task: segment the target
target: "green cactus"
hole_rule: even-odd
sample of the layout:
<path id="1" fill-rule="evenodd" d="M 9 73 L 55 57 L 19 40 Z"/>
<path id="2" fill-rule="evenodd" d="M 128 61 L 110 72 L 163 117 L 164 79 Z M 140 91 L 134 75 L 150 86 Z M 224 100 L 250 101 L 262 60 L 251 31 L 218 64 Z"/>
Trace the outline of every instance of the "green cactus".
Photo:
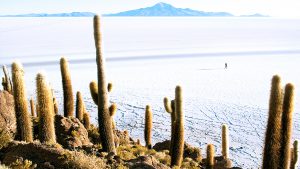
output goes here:
<path id="1" fill-rule="evenodd" d="M 62 78 L 63 93 L 64 101 L 64 116 L 66 117 L 70 116 L 73 117 L 74 115 L 74 104 L 72 87 L 70 71 L 69 70 L 69 65 L 67 60 L 65 59 L 67 58 L 62 57 L 60 61 L 61 74 Z"/>
<path id="2" fill-rule="evenodd" d="M 3 64 L 3 68 L 5 83 L 5 89 L 3 90 L 5 90 L 12 94 L 12 90 L 13 90 L 12 86 L 12 82 L 10 78 L 9 73 L 6 66 L 4 65 Z"/>
<path id="3" fill-rule="evenodd" d="M 99 131 L 101 138 L 103 150 L 107 152 L 111 152 L 116 153 L 115 147 L 114 140 L 112 125 L 111 118 L 109 110 L 109 105 L 108 96 L 107 85 L 105 75 L 105 65 L 104 63 L 105 61 L 103 57 L 102 58 L 101 43 L 100 21 L 99 16 L 98 15 L 97 17 L 97 14 L 94 18 L 94 35 L 96 51 L 97 73 L 98 71 L 98 117 Z"/>
<path id="4" fill-rule="evenodd" d="M 83 115 L 83 123 L 86 129 L 88 130 L 90 126 L 90 118 L 89 113 L 85 112 Z"/>
<path id="5" fill-rule="evenodd" d="M 176 116 L 175 127 L 173 145 L 172 149 L 171 162 L 171 166 L 176 166 L 180 167 L 182 162 L 183 157 L 184 145 L 184 120 L 183 107 L 183 103 L 182 88 L 179 86 L 177 86 L 175 90 L 175 108 Z"/>
<path id="6" fill-rule="evenodd" d="M 215 149 L 214 145 L 210 144 L 208 144 L 207 147 L 207 152 L 206 165 L 206 169 L 213 169 L 215 165 Z"/>
<path id="7" fill-rule="evenodd" d="M 228 142 L 229 138 L 228 131 L 228 127 L 225 123 L 223 126 L 222 124 L 222 156 L 226 159 L 230 158 L 229 157 L 229 144 Z"/>
<path id="8" fill-rule="evenodd" d="M 146 147 L 148 147 L 150 150 L 152 147 L 151 143 L 152 131 L 152 111 L 149 105 L 146 106 L 145 117 L 145 124 L 144 135 Z"/>
<path id="9" fill-rule="evenodd" d="M 282 136 L 281 141 L 280 160 L 279 164 L 283 166 L 281 168 L 285 169 L 289 169 L 290 168 L 291 154 L 290 148 L 292 133 L 292 124 L 294 104 L 294 86 L 290 83 L 286 85 L 285 90 L 284 98 L 283 103 L 282 123 Z"/>
<path id="10" fill-rule="evenodd" d="M 34 101 L 32 97 L 31 97 L 30 101 L 31 115 L 33 117 L 35 117 L 35 112 Z"/>
<path id="11" fill-rule="evenodd" d="M 78 91 L 76 95 L 76 118 L 78 118 L 82 123 L 83 119 L 83 115 L 85 111 L 85 107 L 83 99 L 81 93 Z"/>
<path id="12" fill-rule="evenodd" d="M 13 92 L 15 103 L 15 109 L 17 120 L 17 131 L 19 136 L 22 141 L 30 142 L 34 141 L 33 140 L 32 121 L 31 120 L 30 115 L 28 111 L 27 100 L 25 84 L 24 79 L 24 72 L 22 64 L 18 62 L 14 62 L 12 65 L 12 74 L 13 88 L 14 92 Z"/>
<path id="13" fill-rule="evenodd" d="M 291 161 L 291 167 L 289 168 L 293 169 L 296 169 L 297 168 L 298 156 L 298 152 L 299 154 L 298 149 L 298 140 L 295 140 L 293 144 L 293 150 L 291 154 L 291 158 L 292 156 Z"/>
<path id="14" fill-rule="evenodd" d="M 39 108 L 40 115 L 39 120 L 39 137 L 41 142 L 52 143 L 56 143 L 55 129 L 54 124 L 54 112 L 53 99 L 50 88 L 48 84 L 44 75 L 40 73 L 38 73 L 36 78 L 37 92 L 37 97 Z"/>
<path id="15" fill-rule="evenodd" d="M 280 83 L 281 81 L 279 76 L 275 75 L 272 79 L 272 84 L 270 97 L 269 106 L 269 115 L 267 127 L 263 157 L 263 163 L 262 168 L 264 169 L 279 168 L 279 164 L 281 141 L 281 127 L 282 105 L 282 100 L 283 96 L 282 88 Z"/>

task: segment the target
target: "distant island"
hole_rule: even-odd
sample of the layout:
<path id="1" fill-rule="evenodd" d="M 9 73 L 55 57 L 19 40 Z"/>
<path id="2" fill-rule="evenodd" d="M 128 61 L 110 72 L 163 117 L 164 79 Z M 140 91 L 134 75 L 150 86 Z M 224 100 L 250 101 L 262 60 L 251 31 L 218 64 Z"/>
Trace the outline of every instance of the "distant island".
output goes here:
<path id="1" fill-rule="evenodd" d="M 171 5 L 166 3 L 161 2 L 154 5 L 154 6 L 143 8 L 132 10 L 121 12 L 113 14 L 104 14 L 101 16 L 114 17 L 157 17 L 161 16 L 166 17 L 234 17 L 234 15 L 230 13 L 226 12 L 209 12 L 193 10 L 189 8 L 177 8 Z M 71 13 L 61 13 L 53 14 L 41 13 L 37 14 L 33 13 L 31 14 L 9 15 L 1 15 L 0 17 L 91 17 L 95 15 L 96 15 L 96 13 L 88 12 L 73 12 Z M 256 14 L 248 15 L 242 15 L 238 17 L 268 17 L 268 16 L 257 13 Z"/>

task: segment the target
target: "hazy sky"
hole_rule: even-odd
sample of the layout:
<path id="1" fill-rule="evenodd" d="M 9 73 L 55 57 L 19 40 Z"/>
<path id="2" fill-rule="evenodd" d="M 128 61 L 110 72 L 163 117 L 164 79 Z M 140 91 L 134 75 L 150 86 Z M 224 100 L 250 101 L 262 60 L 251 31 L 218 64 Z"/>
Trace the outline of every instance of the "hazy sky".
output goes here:
<path id="1" fill-rule="evenodd" d="M 169 3 L 176 7 L 184 8 L 188 8 L 205 11 L 222 11 L 229 12 L 235 15 L 251 14 L 255 13 L 259 13 L 273 16 L 278 17 L 295 17 L 300 18 L 300 0 L 0 0 L 0 15 L 7 14 L 41 13 L 49 13 L 66 12 L 81 11 L 94 12 L 99 14 L 120 12 L 121 11 L 151 6 L 159 2 Z"/>

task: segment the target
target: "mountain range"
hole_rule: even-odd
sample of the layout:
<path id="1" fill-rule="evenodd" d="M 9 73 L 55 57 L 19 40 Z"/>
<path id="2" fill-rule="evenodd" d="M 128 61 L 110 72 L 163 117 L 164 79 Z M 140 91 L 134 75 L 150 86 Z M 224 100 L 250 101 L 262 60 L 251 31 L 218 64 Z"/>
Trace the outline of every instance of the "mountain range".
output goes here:
<path id="1" fill-rule="evenodd" d="M 113 14 L 103 14 L 103 16 L 107 16 L 111 17 L 116 16 L 120 17 L 123 16 L 136 16 L 134 17 L 141 16 L 147 16 L 151 17 L 160 16 L 181 16 L 186 16 L 193 17 L 191 16 L 200 17 L 230 17 L 234 16 L 233 14 L 226 12 L 209 12 L 193 10 L 188 8 L 177 8 L 171 5 L 166 3 L 161 2 L 154 5 L 154 6 L 143 8 L 132 10 L 122 12 Z M 41 13 L 37 14 L 33 13 L 31 14 L 9 15 L 3 15 L 0 17 L 91 17 L 97 14 L 90 12 L 73 12 L 71 13 L 61 13 L 53 14 Z M 263 15 L 256 13 L 258 14 L 248 15 L 243 15 L 240 17 L 265 17 L 265 15 Z"/>

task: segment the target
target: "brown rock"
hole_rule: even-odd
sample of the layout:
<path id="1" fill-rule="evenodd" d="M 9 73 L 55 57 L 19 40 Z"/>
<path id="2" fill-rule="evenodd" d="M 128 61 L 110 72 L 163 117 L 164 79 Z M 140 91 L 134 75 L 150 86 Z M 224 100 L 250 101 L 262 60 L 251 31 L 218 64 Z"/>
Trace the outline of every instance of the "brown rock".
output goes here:
<path id="1" fill-rule="evenodd" d="M 0 91 L 0 149 L 5 144 L 11 139 L 14 138 L 17 130 L 16 118 L 15 114 L 14 101 L 13 95 L 12 95 L 6 91 Z"/>
<path id="2" fill-rule="evenodd" d="M 127 166 L 131 169 L 169 169 L 171 168 L 158 162 L 155 157 L 151 156 L 140 156 L 140 157 L 128 161 Z"/>
<path id="3" fill-rule="evenodd" d="M 66 169 L 77 168 L 86 169 L 105 168 L 106 164 L 99 158 L 93 157 L 88 156 L 83 153 L 79 152 L 74 152 L 66 150 L 56 145 L 47 145 L 35 142 L 36 143 L 29 143 L 13 141 L 8 146 L 3 152 L 4 154 L 2 162 L 6 165 L 10 165 L 18 159 L 26 159 L 32 161 L 32 163 L 37 165 L 37 169 L 54 168 Z"/>
<path id="4" fill-rule="evenodd" d="M 78 119 L 73 117 L 69 117 L 67 118 L 60 115 L 56 115 L 55 118 L 55 126 L 57 141 L 60 144 L 65 148 L 71 149 L 84 146 L 88 146 L 92 144 L 91 143 L 88 137 L 88 133 L 84 126 Z"/>
<path id="5" fill-rule="evenodd" d="M 184 146 L 184 158 L 190 158 L 194 160 L 195 161 L 200 162 L 202 159 L 201 153 L 201 149 L 199 148 L 193 147 L 188 144 L 185 141 Z M 153 147 L 153 149 L 157 151 L 169 150 L 170 144 L 170 140 L 167 140 L 162 142 L 156 143 Z"/>

